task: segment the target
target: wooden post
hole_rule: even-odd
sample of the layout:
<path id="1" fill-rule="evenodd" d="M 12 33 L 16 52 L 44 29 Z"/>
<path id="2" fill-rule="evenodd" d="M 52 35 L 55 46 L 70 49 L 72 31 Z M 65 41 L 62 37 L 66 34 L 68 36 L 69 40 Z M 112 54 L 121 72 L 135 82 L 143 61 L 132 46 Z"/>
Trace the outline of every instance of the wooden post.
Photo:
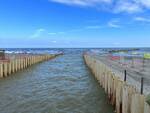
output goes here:
<path id="1" fill-rule="evenodd" d="M 124 83 L 124 82 L 118 79 L 117 81 L 116 92 L 116 111 L 117 113 L 121 113 L 122 111 L 122 91 Z"/>
<path id="2" fill-rule="evenodd" d="M 6 62 L 4 62 L 3 66 L 4 64 L 4 76 L 7 77 L 8 73 L 8 63 Z"/>
<path id="3" fill-rule="evenodd" d="M 0 63 L 0 78 L 3 78 L 3 63 Z"/>
<path id="4" fill-rule="evenodd" d="M 116 106 L 114 105 L 116 105 L 116 88 L 118 85 L 118 80 L 119 78 L 114 75 L 113 90 L 113 94 L 112 105 Z"/>
<path id="5" fill-rule="evenodd" d="M 18 70 L 18 59 L 15 59 L 15 72 L 19 71 Z"/>
<path id="6" fill-rule="evenodd" d="M 96 58 L 92 58 L 91 56 L 86 55 L 84 56 L 85 60 L 85 61 L 88 66 L 92 71 L 98 81 L 99 81 L 103 88 L 105 88 L 105 92 L 109 94 L 108 95 L 112 103 L 116 108 L 117 113 L 150 113 L 150 105 L 147 104 L 145 100 L 145 96 L 143 94 L 143 85 L 144 79 L 142 76 L 141 81 L 141 92 L 139 93 L 134 86 L 129 85 L 125 82 L 123 82 L 127 80 L 127 73 L 125 69 L 124 74 L 124 81 L 121 80 L 119 76 L 118 78 L 115 74 L 111 73 L 107 73 L 109 72 L 109 68 L 104 64 L 100 61 L 94 59 Z"/>
<path id="7" fill-rule="evenodd" d="M 146 101 L 144 104 L 144 113 L 150 113 L 150 106 Z"/>
<path id="8" fill-rule="evenodd" d="M 21 61 L 20 65 L 21 63 L 21 71 L 23 68 L 23 64 L 24 66 L 23 59 L 21 57 L 20 61 Z"/>
<path id="9" fill-rule="evenodd" d="M 10 61 L 8 64 L 8 73 L 10 76 L 12 68 L 11 65 L 12 62 Z"/>
<path id="10" fill-rule="evenodd" d="M 28 58 L 26 56 L 25 61 L 25 68 L 29 67 L 28 66 Z"/>
<path id="11" fill-rule="evenodd" d="M 136 91 L 135 87 L 125 84 L 123 87 L 123 92 L 122 105 L 122 113 L 131 113 L 131 105 L 132 95 L 136 93 Z"/>
<path id="12" fill-rule="evenodd" d="M 28 57 L 27 60 L 27 67 L 29 67 L 30 63 L 30 57 Z"/>
<path id="13" fill-rule="evenodd" d="M 48 60 L 50 57 L 51 59 L 51 55 L 28 55 L 30 56 L 20 57 L 22 56 L 16 57 L 12 59 L 8 62 L 7 61 L 5 62 L 0 62 L 0 78 L 5 77 L 6 77 L 11 74 L 20 70 L 27 68 L 27 67 L 40 62 Z M 97 73 L 95 69 L 94 72 L 95 73 Z M 106 79 L 108 79 L 107 77 Z M 107 80 L 106 81 L 107 83 Z"/>
<path id="14" fill-rule="evenodd" d="M 144 95 L 138 94 L 134 94 L 132 95 L 131 108 L 131 113 L 144 113 Z"/>
<path id="15" fill-rule="evenodd" d="M 20 72 L 21 66 L 21 61 L 19 57 L 18 62 L 18 69 Z"/>
<path id="16" fill-rule="evenodd" d="M 15 63 L 13 59 L 11 65 L 12 69 L 12 73 L 16 72 L 15 71 L 15 64 L 14 66 Z"/>

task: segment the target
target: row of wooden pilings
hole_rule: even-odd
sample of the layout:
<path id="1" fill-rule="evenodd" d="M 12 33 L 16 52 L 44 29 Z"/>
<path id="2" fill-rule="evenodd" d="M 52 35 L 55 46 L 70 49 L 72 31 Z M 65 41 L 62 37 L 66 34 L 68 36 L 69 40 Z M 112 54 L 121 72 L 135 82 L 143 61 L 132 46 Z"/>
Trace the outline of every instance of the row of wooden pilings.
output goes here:
<path id="1" fill-rule="evenodd" d="M 39 63 L 43 61 L 45 61 L 53 58 L 57 56 L 55 55 L 30 55 L 28 56 L 22 57 L 9 60 L 5 61 L 4 59 L 4 61 L 0 61 L 0 78 L 6 77 L 10 75 L 11 74 L 24 69 L 34 64 Z"/>
<path id="2" fill-rule="evenodd" d="M 133 86 L 128 84 L 127 82 L 123 81 L 120 77 L 116 76 L 108 66 L 104 64 L 99 60 L 94 58 L 94 57 L 85 54 L 84 57 L 85 61 L 87 65 L 91 70 L 93 74 L 94 74 L 96 78 L 99 82 L 102 87 L 104 88 L 110 102 L 115 108 L 115 111 L 118 113 L 150 113 L 150 105 L 146 102 L 145 97 L 142 93 L 141 95 L 136 88 L 136 87 Z"/>

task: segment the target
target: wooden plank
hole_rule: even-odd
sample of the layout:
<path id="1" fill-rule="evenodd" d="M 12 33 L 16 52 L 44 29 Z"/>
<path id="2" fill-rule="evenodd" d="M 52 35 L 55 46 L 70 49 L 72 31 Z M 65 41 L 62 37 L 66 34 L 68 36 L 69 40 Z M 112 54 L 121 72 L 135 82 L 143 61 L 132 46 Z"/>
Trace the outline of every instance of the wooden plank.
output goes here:
<path id="1" fill-rule="evenodd" d="M 144 104 L 144 113 L 150 113 L 150 106 L 146 101 Z"/>
<path id="2" fill-rule="evenodd" d="M 123 96 L 122 100 L 123 98 L 122 102 L 123 100 L 122 105 L 122 113 L 131 113 L 131 105 L 132 95 L 136 93 L 136 91 L 135 87 L 134 87 L 130 85 L 125 84 L 123 87 Z"/>
<path id="3" fill-rule="evenodd" d="M 144 113 L 144 95 L 142 95 L 138 93 L 132 95 L 131 108 L 131 113 Z"/>
<path id="4" fill-rule="evenodd" d="M 12 73 L 16 72 L 15 71 L 15 61 L 13 59 L 11 65 L 12 69 Z"/>
<path id="5" fill-rule="evenodd" d="M 121 113 L 122 111 L 122 91 L 124 83 L 124 81 L 122 81 L 119 79 L 117 80 L 116 93 L 116 111 L 117 113 Z"/>
<path id="6" fill-rule="evenodd" d="M 8 73 L 8 63 L 6 62 L 3 63 L 4 69 L 4 77 L 7 77 Z"/>
<path id="7" fill-rule="evenodd" d="M 119 113 L 150 113 L 150 107 L 147 103 L 143 103 L 145 102 L 145 97 L 136 91 L 136 88 L 133 86 L 129 85 L 125 82 L 120 79 L 120 77 L 117 77 L 114 73 L 110 72 L 109 73 L 109 68 L 104 64 L 100 61 L 96 60 L 90 56 L 86 55 L 84 57 L 86 63 L 92 71 L 96 78 L 100 83 L 100 85 L 104 88 L 106 93 L 108 93 L 108 96 L 113 106 L 114 105 L 116 108 L 116 112 Z"/>
<path id="8" fill-rule="evenodd" d="M 12 74 L 11 73 L 12 67 L 11 66 L 12 62 L 10 61 L 8 64 L 8 75 Z"/>
<path id="9" fill-rule="evenodd" d="M 0 78 L 3 78 L 3 63 L 0 63 Z"/>

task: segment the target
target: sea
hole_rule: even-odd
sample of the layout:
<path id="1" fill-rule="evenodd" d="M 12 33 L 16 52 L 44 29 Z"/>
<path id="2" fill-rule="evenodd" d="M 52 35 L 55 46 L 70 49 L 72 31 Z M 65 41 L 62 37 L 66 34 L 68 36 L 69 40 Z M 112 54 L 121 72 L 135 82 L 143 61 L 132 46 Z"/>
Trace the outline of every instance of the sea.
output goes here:
<path id="1" fill-rule="evenodd" d="M 54 59 L 34 65 L 26 69 L 13 74 L 5 78 L 0 79 L 0 113 L 114 113 L 114 109 L 109 103 L 106 95 L 104 91 L 100 86 L 98 82 L 85 64 L 83 57 L 83 53 L 89 51 L 93 51 L 98 52 L 99 50 L 103 51 L 103 49 L 88 49 L 90 48 L 82 49 L 78 48 L 74 49 L 73 48 L 63 49 L 64 48 L 59 49 L 55 48 L 51 49 L 47 48 L 41 49 L 42 48 L 31 49 L 33 48 L 23 49 L 16 48 L 14 49 L 9 49 L 5 48 L 7 53 L 20 53 L 45 54 L 45 53 L 49 54 L 53 54 L 63 52 L 64 54 Z"/>

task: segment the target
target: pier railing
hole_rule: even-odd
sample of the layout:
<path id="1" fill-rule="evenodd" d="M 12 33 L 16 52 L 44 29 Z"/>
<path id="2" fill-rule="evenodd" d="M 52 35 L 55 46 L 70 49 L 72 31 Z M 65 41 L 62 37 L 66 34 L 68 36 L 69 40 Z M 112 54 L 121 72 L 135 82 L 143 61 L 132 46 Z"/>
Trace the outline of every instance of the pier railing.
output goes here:
<path id="1" fill-rule="evenodd" d="M 1 59 L 0 62 L 0 78 L 6 77 L 10 75 L 11 74 L 24 69 L 34 64 L 39 63 L 43 61 L 45 61 L 53 58 L 57 56 L 58 55 L 31 55 L 33 54 L 27 55 L 21 55 L 17 54 L 19 55 L 6 55 L 8 56 L 4 58 L 6 59 Z"/>
<path id="2" fill-rule="evenodd" d="M 91 70 L 100 84 L 104 89 L 108 96 L 108 98 L 111 104 L 114 106 L 117 113 L 150 113 L 150 105 L 146 102 L 145 95 L 141 94 L 134 85 L 129 85 L 126 81 L 121 79 L 120 77 L 116 76 L 114 72 L 105 64 L 99 60 L 85 53 L 84 58 L 87 65 Z"/>

